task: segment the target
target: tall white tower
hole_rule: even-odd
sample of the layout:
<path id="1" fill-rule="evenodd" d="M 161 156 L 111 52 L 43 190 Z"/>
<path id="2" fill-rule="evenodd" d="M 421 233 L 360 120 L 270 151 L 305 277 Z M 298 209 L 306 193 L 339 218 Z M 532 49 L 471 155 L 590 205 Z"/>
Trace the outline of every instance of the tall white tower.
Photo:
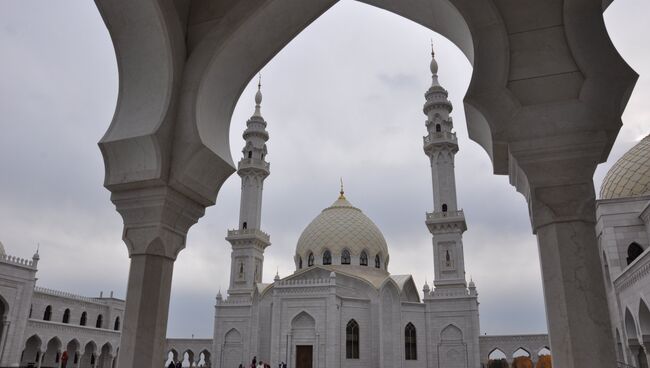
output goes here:
<path id="1" fill-rule="evenodd" d="M 425 94 L 426 100 L 423 111 L 427 115 L 426 126 L 428 133 L 424 138 L 424 151 L 430 159 L 432 178 L 434 211 L 426 214 L 426 224 L 433 237 L 433 241 L 435 273 L 434 286 L 438 288 L 466 288 L 465 271 L 462 238 L 462 233 L 467 229 L 463 211 L 458 209 L 457 203 L 454 164 L 455 155 L 458 151 L 458 144 L 451 117 L 452 105 L 448 98 L 448 92 L 439 84 L 437 74 L 438 66 L 432 49 L 432 58 L 430 66 L 432 77 L 432 84 Z"/>
<path id="2" fill-rule="evenodd" d="M 269 235 L 261 231 L 261 211 L 263 187 L 263 182 L 270 173 L 270 164 L 265 160 L 267 153 L 266 141 L 270 138 L 266 129 L 267 124 L 261 115 L 261 107 L 262 97 L 260 80 L 255 98 L 256 105 L 254 114 L 247 122 L 247 128 L 242 135 L 246 143 L 242 151 L 243 156 L 238 165 L 238 175 L 242 178 L 240 207 L 239 228 L 234 230 L 229 230 L 226 239 L 232 244 L 231 263 L 231 275 L 228 293 L 230 297 L 250 297 L 255 285 L 261 281 L 263 269 L 264 250 L 271 244 Z"/>

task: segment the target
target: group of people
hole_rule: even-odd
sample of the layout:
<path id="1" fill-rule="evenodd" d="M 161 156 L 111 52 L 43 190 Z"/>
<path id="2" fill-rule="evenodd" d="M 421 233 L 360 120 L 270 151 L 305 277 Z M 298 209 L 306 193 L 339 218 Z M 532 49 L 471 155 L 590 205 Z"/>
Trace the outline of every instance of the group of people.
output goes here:
<path id="1" fill-rule="evenodd" d="M 180 360 L 176 362 L 175 362 L 172 360 L 167 367 L 168 368 L 182 368 L 182 362 Z"/>
<path id="2" fill-rule="evenodd" d="M 272 368 L 269 364 L 262 361 L 260 359 L 259 363 L 256 356 L 254 356 L 249 367 L 247 368 Z M 278 364 L 278 368 L 287 368 L 287 364 L 284 362 L 282 362 Z M 239 368 L 246 368 L 243 364 L 239 364 Z"/>

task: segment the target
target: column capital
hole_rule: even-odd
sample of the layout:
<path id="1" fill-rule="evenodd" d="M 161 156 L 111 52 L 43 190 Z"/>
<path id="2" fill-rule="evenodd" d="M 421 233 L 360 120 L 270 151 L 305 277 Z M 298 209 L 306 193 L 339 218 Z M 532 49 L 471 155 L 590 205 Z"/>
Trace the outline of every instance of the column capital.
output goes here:
<path id="1" fill-rule="evenodd" d="M 185 246 L 186 236 L 189 229 L 204 213 L 205 209 L 203 205 L 165 185 L 119 191 L 113 191 L 111 199 L 124 221 L 123 239 L 128 248 L 130 256 L 145 254 L 162 256 L 175 260 L 178 254 Z"/>
<path id="2" fill-rule="evenodd" d="M 530 139 L 514 142 L 509 148 L 510 182 L 527 200 L 534 234 L 540 227 L 553 223 L 575 221 L 595 223 L 595 194 L 593 177 L 596 167 L 604 158 L 609 150 L 607 135 L 603 132 L 590 132 L 578 135 L 564 135 L 541 139 Z"/>

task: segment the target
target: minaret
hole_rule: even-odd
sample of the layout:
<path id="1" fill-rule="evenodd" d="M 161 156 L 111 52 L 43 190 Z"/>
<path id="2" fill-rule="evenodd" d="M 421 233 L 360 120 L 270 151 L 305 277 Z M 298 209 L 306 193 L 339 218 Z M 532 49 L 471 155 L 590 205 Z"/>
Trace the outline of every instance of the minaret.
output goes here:
<path id="1" fill-rule="evenodd" d="M 267 124 L 261 115 L 261 105 L 262 99 L 261 78 L 258 84 L 258 90 L 255 96 L 255 112 L 247 122 L 247 128 L 242 135 L 246 143 L 242 151 L 243 156 L 238 165 L 238 175 L 242 178 L 241 191 L 239 228 L 235 230 L 229 230 L 226 239 L 232 244 L 230 285 L 228 291 L 229 297 L 243 297 L 250 296 L 256 284 L 261 282 L 263 267 L 264 249 L 270 245 L 270 236 L 260 230 L 263 183 L 270 173 L 270 165 L 265 159 L 267 152 L 266 142 L 270 139 L 266 128 Z"/>
<path id="2" fill-rule="evenodd" d="M 452 105 L 448 98 L 448 92 L 439 84 L 437 72 L 438 66 L 432 49 L 432 58 L 430 66 L 432 77 L 432 84 L 425 94 L 426 100 L 423 111 L 427 115 L 426 126 L 428 133 L 424 138 L 424 151 L 430 160 L 432 176 L 434 211 L 426 214 L 426 224 L 433 237 L 434 261 L 435 269 L 434 288 L 466 288 L 465 272 L 462 239 L 462 233 L 467 229 L 463 211 L 458 209 L 457 203 L 454 166 L 454 158 L 458 150 L 456 134 L 452 132 L 453 124 L 450 114 L 452 110 Z"/>

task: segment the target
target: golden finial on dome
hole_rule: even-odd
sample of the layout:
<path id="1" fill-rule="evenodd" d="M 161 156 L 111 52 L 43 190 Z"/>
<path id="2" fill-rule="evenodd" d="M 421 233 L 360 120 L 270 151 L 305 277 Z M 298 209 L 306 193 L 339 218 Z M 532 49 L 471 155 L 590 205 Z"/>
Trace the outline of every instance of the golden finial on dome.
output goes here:
<path id="1" fill-rule="evenodd" d="M 346 199 L 344 195 L 344 190 L 342 176 L 340 179 L 340 194 L 339 199 Z"/>

